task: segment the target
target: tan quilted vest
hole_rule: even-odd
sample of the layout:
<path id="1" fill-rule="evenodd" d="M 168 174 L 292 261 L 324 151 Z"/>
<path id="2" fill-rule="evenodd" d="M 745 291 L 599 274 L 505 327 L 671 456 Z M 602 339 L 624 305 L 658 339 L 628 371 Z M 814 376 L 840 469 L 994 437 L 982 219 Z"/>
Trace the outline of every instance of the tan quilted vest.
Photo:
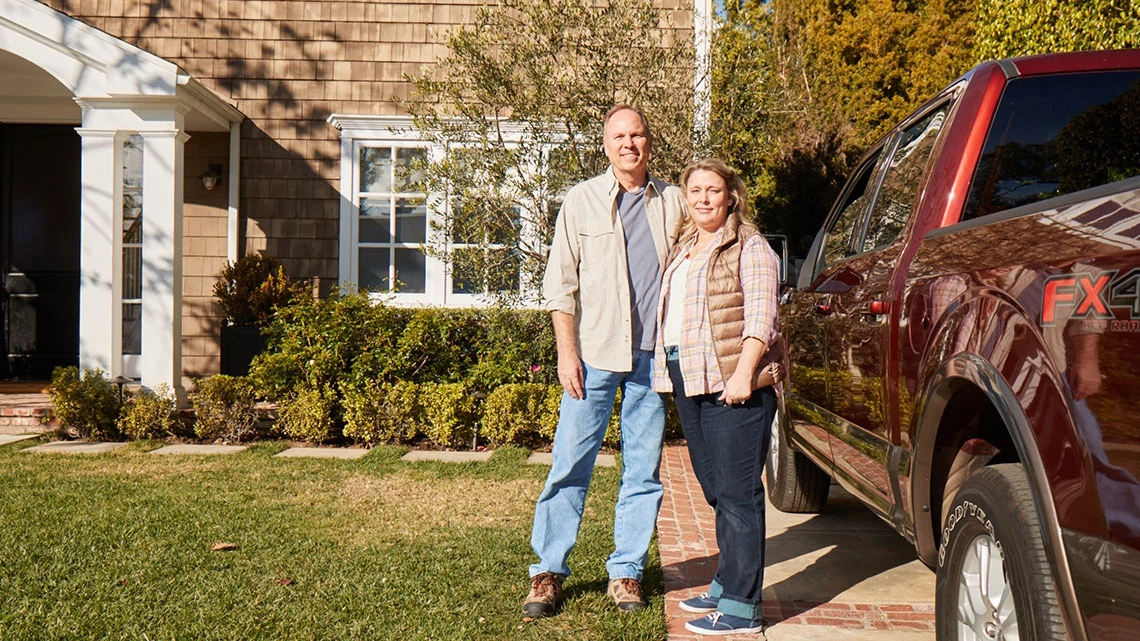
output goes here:
<path id="1" fill-rule="evenodd" d="M 741 249 L 748 239 L 760 233 L 759 229 L 750 223 L 742 223 L 738 216 L 729 216 L 725 224 L 723 236 L 720 245 L 713 249 L 707 267 L 707 306 L 708 320 L 722 378 L 726 383 L 735 370 L 743 349 L 744 309 L 744 297 L 739 277 L 739 270 Z M 773 359 L 773 349 L 760 360 L 753 377 L 753 389 L 759 389 L 758 379 L 762 370 Z M 687 246 L 691 236 L 678 240 L 670 254 L 667 265 Z"/>

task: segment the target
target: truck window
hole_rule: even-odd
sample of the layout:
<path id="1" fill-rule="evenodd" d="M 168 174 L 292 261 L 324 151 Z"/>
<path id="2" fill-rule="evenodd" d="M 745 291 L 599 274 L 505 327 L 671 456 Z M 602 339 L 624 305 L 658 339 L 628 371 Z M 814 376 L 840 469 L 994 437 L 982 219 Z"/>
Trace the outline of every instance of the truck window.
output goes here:
<path id="1" fill-rule="evenodd" d="M 868 188 L 871 176 L 882 154 L 877 154 L 859 167 L 850 182 L 852 186 L 845 196 L 841 206 L 841 212 L 828 229 L 822 253 L 822 260 L 818 271 L 822 271 L 847 257 L 855 254 L 854 241 L 864 222 L 869 197 Z"/>
<path id="2" fill-rule="evenodd" d="M 1011 79 L 1006 86 L 989 131 L 971 183 L 961 220 L 966 220 L 1140 175 L 1140 138 L 1135 135 L 1140 126 L 1140 70 L 1060 74 Z"/>
<path id="3" fill-rule="evenodd" d="M 945 103 L 902 132 L 897 141 L 869 218 L 867 230 L 864 236 L 862 251 L 867 252 L 884 248 L 895 240 L 906 225 L 922 184 L 926 166 L 950 108 L 950 103 Z"/>

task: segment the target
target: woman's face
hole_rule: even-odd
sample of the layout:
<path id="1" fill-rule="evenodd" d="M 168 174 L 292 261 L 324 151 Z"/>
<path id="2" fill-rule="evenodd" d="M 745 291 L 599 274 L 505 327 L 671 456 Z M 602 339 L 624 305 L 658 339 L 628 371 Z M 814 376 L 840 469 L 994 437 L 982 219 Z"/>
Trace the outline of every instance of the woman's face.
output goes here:
<path id="1" fill-rule="evenodd" d="M 734 204 L 724 179 L 714 172 L 706 170 L 696 170 L 689 175 L 685 188 L 689 213 L 698 227 L 706 232 L 714 232 L 722 228 L 727 219 L 730 207 Z"/>

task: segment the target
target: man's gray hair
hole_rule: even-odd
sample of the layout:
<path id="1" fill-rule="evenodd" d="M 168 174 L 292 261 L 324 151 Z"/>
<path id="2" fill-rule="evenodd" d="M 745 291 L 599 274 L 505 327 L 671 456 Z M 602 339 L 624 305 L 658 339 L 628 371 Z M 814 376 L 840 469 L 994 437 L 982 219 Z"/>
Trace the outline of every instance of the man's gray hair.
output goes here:
<path id="1" fill-rule="evenodd" d="M 650 126 L 647 118 L 642 110 L 629 104 L 622 103 L 614 106 L 609 109 L 605 115 L 603 122 L 603 129 L 607 125 L 612 116 L 621 111 L 627 110 L 632 111 L 638 115 L 645 130 L 647 136 L 651 141 L 653 137 Z"/>

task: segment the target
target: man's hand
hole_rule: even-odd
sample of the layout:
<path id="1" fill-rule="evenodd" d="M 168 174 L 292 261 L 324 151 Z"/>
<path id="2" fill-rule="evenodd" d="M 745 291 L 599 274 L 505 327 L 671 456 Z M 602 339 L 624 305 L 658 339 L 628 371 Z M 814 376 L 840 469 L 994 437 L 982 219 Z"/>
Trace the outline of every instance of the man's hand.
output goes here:
<path id="1" fill-rule="evenodd" d="M 559 381 L 566 393 L 576 400 L 581 400 L 585 397 L 584 390 L 584 374 L 582 364 L 577 345 L 577 328 L 574 316 L 561 312 L 556 311 L 551 313 L 558 354 L 558 373 Z"/>
<path id="2" fill-rule="evenodd" d="M 1100 391 L 1102 380 L 1097 349 L 1098 345 L 1099 334 L 1085 334 L 1071 337 L 1073 348 L 1073 359 L 1068 371 L 1068 377 L 1074 400 L 1080 401 L 1096 394 Z"/>
<path id="3" fill-rule="evenodd" d="M 582 400 L 584 396 L 584 375 L 580 358 L 576 354 L 565 354 L 559 351 L 557 372 L 559 381 L 566 393 L 576 400 Z"/>

